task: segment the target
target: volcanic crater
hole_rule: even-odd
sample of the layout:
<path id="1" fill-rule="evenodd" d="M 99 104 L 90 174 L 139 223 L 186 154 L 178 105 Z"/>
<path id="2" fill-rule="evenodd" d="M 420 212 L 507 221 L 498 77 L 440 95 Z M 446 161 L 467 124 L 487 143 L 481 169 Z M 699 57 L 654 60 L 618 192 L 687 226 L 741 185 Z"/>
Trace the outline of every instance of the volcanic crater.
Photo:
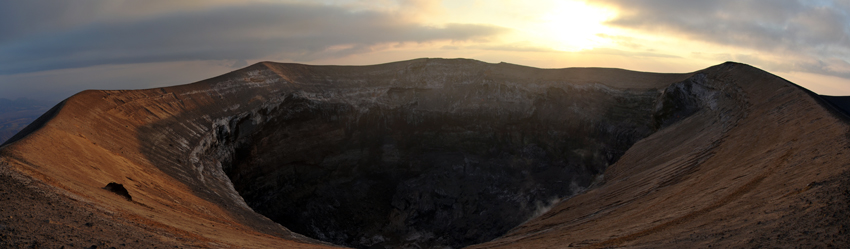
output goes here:
<path id="1" fill-rule="evenodd" d="M 86 91 L 67 99 L 7 142 L 0 152 L 0 171 L 9 181 L 23 182 L 58 201 L 73 203 L 66 216 L 100 217 L 95 223 L 118 228 L 116 234 L 97 237 L 83 230 L 66 232 L 71 236 L 95 238 L 103 245 L 113 245 L 142 235 L 155 242 L 124 242 L 128 246 L 173 245 L 196 247 L 313 247 L 398 248 L 644 246 L 672 247 L 710 245 L 747 246 L 782 243 L 771 238 L 780 231 L 807 231 L 779 237 L 821 245 L 847 245 L 847 222 L 834 217 L 847 213 L 847 185 L 847 151 L 850 135 L 841 102 L 819 96 L 765 72 L 739 63 L 726 63 L 689 74 L 663 74 L 599 68 L 539 69 L 504 63 L 494 64 L 462 59 L 421 59 L 370 66 L 318 66 L 263 62 L 224 75 L 188 85 L 133 91 Z M 28 244 L 23 226 L 2 246 Z M 105 184 L 122 184 L 132 199 L 102 190 Z M 831 215 L 832 219 L 801 221 L 816 214 Z M 1 226 L 21 226 L 12 215 Z M 47 223 L 74 227 L 74 221 L 51 221 Z M 17 215 L 27 216 L 26 211 L 3 206 Z"/>

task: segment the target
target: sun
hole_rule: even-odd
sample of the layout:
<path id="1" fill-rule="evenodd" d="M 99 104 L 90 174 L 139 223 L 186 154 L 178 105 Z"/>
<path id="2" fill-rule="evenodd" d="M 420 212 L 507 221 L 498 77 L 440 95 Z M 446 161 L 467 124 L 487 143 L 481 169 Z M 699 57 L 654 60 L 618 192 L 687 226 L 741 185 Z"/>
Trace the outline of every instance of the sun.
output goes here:
<path id="1" fill-rule="evenodd" d="M 602 24 L 616 16 L 616 12 L 610 9 L 588 5 L 583 1 L 558 1 L 550 12 L 546 14 L 541 18 L 544 23 L 545 36 L 549 39 L 550 46 L 554 49 L 564 51 L 578 51 L 590 49 L 605 44 L 607 40 L 598 36 L 598 34 L 611 33 L 612 29 Z"/>

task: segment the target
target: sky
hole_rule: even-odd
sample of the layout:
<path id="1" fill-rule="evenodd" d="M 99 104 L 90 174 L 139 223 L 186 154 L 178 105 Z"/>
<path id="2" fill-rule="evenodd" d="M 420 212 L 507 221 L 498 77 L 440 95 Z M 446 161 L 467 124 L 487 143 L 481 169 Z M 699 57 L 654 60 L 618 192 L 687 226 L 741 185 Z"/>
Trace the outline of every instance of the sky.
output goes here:
<path id="1" fill-rule="evenodd" d="M 0 98 L 28 98 L 59 101 L 85 89 L 140 89 L 190 83 L 219 75 L 261 61 L 291 62 L 322 65 L 368 65 L 426 57 L 469 58 L 492 63 L 505 62 L 543 68 L 590 67 L 611 67 L 642 71 L 679 73 L 690 72 L 728 61 L 742 62 L 761 68 L 823 95 L 850 95 L 850 0 L 713 0 L 691 1 L 669 0 L 454 0 L 239 0 L 174 1 L 170 0 L 10 0 L 0 2 Z"/>

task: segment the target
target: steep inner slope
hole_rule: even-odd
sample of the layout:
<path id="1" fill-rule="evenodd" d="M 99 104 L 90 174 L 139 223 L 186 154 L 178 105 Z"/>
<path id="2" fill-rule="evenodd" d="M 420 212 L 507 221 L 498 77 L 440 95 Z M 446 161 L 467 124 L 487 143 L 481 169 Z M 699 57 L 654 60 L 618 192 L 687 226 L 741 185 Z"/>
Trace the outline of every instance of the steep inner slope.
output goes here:
<path id="1" fill-rule="evenodd" d="M 448 245 L 458 247 L 490 240 L 529 218 L 535 211 L 555 200 L 577 194 L 633 143 L 652 132 L 652 112 L 657 91 L 612 96 L 595 90 L 575 90 L 569 93 L 559 89 L 551 89 L 541 95 L 530 94 L 510 108 L 500 107 L 494 112 L 471 110 L 453 112 L 420 108 L 430 98 L 414 95 L 419 91 L 439 96 L 426 90 L 408 90 L 390 89 L 385 99 L 409 99 L 396 107 L 380 102 L 365 108 L 332 101 L 318 100 L 296 95 L 289 97 L 266 116 L 250 115 L 231 121 L 216 134 L 220 144 L 212 150 L 233 152 L 231 161 L 222 165 L 237 190 L 254 210 L 299 233 L 338 244 L 361 247 L 378 245 L 390 247 L 412 244 L 428 247 Z M 581 110 L 603 109 L 601 114 L 583 112 L 593 118 L 583 118 L 571 107 Z M 259 119 L 268 120 L 259 125 L 253 122 Z M 507 93 L 511 98 L 524 93 Z M 439 104 L 453 105 L 447 101 Z"/>

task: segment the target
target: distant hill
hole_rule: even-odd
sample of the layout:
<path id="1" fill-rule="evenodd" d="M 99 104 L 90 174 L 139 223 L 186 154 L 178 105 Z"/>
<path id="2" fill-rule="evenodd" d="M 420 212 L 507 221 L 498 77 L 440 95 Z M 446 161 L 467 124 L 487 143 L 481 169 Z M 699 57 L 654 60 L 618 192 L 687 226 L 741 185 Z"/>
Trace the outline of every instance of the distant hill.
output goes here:
<path id="1" fill-rule="evenodd" d="M 56 103 L 45 101 L 37 100 L 26 98 L 20 98 L 13 100 L 2 98 L 0 98 L 0 145 L 21 130 L 38 117 L 51 108 Z"/>

